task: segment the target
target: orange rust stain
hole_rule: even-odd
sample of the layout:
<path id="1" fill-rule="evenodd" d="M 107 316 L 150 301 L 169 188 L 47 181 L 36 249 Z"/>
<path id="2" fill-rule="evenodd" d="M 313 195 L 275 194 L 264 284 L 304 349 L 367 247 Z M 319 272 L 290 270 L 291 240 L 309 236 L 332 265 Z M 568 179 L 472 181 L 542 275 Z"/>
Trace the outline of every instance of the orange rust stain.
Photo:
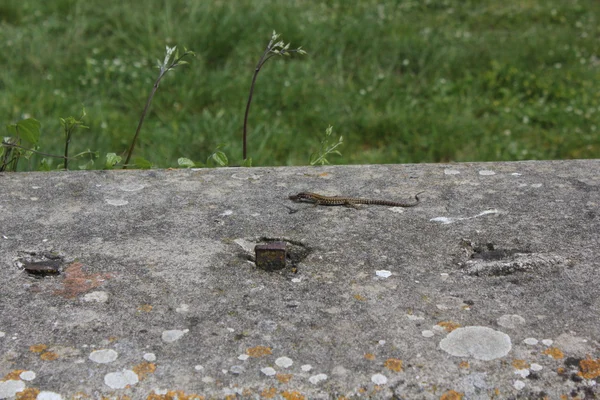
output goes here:
<path id="1" fill-rule="evenodd" d="M 365 353 L 364 356 L 365 359 L 372 361 L 376 359 L 376 356 L 374 354 L 370 353 Z"/>
<path id="2" fill-rule="evenodd" d="M 147 396 L 146 400 L 205 400 L 205 397 L 197 394 L 187 394 L 182 391 L 169 391 L 165 394 L 158 395 L 153 391 Z"/>
<path id="3" fill-rule="evenodd" d="M 562 395 L 560 396 L 561 400 L 567 400 L 570 398 L 566 395 Z"/>
<path id="4" fill-rule="evenodd" d="M 64 271 L 65 278 L 63 282 L 63 288 L 55 291 L 54 294 L 69 298 L 74 298 L 81 294 L 99 286 L 106 280 L 111 278 L 111 274 L 101 274 L 97 273 L 93 274 L 87 274 L 82 270 L 83 264 L 78 262 L 74 262 L 68 267 Z"/>
<path id="5" fill-rule="evenodd" d="M 440 398 L 440 400 L 461 400 L 465 394 L 457 392 L 453 390 L 452 390 L 445 392 Z"/>
<path id="6" fill-rule="evenodd" d="M 156 369 L 156 365 L 152 363 L 148 362 L 143 362 L 133 367 L 132 370 L 137 374 L 140 381 L 144 380 L 147 376 L 149 374 L 150 374 L 154 373 Z"/>
<path id="7" fill-rule="evenodd" d="M 35 388 L 27 388 L 22 391 L 17 393 L 15 399 L 18 400 L 36 400 L 40 392 L 40 390 Z"/>
<path id="8" fill-rule="evenodd" d="M 27 370 L 14 370 L 5 375 L 0 381 L 15 380 L 20 380 L 20 374 Z"/>
<path id="9" fill-rule="evenodd" d="M 359 393 L 362 394 L 366 393 L 367 391 L 367 389 L 363 387 L 360 387 L 358 390 Z"/>
<path id="10" fill-rule="evenodd" d="M 272 388 L 264 389 L 260 394 L 260 396 L 267 399 L 270 399 L 275 397 L 277 393 L 277 391 L 275 388 L 271 387 Z"/>
<path id="11" fill-rule="evenodd" d="M 359 294 L 355 294 L 353 297 L 358 301 L 365 301 L 367 300 L 366 297 L 363 296 Z"/>
<path id="12" fill-rule="evenodd" d="M 578 375 L 586 379 L 594 379 L 600 376 L 600 358 L 595 360 L 588 355 L 586 359 L 579 361 L 580 370 L 578 373 Z"/>
<path id="13" fill-rule="evenodd" d="M 41 359 L 45 361 L 53 361 L 59 358 L 58 354 L 50 351 L 46 351 L 40 355 L 40 359 Z"/>
<path id="14" fill-rule="evenodd" d="M 29 347 L 29 351 L 35 353 L 40 353 L 47 349 L 48 347 L 47 345 L 43 344 L 37 344 Z"/>
<path id="15" fill-rule="evenodd" d="M 153 306 L 149 304 L 145 304 L 138 306 L 137 309 L 138 312 L 150 312 L 153 308 Z"/>
<path id="16" fill-rule="evenodd" d="M 460 327 L 461 327 L 461 325 L 455 322 L 451 321 L 442 321 L 437 324 L 437 325 L 443 327 L 447 332 L 451 332 L 456 329 Z"/>
<path id="17" fill-rule="evenodd" d="M 557 373 L 560 375 L 564 374 L 565 373 L 565 369 L 564 367 L 560 367 L 557 369 Z"/>
<path id="18" fill-rule="evenodd" d="M 345 396 L 341 396 L 336 399 L 338 400 L 349 400 L 349 398 Z"/>
<path id="19" fill-rule="evenodd" d="M 516 369 L 522 370 L 523 369 L 527 369 L 531 366 L 530 365 L 527 361 L 520 359 L 514 359 L 512 362 L 512 366 Z"/>
<path id="20" fill-rule="evenodd" d="M 242 396 L 249 397 L 251 396 L 253 392 L 250 389 L 246 388 L 247 389 L 243 389 L 242 394 Z"/>
<path id="21" fill-rule="evenodd" d="M 284 383 L 288 383 L 291 379 L 294 376 L 291 374 L 287 374 L 277 373 L 276 376 L 276 378 L 279 382 Z"/>
<path id="22" fill-rule="evenodd" d="M 282 397 L 286 399 L 287 400 L 304 400 L 305 398 L 300 392 L 296 391 L 282 391 L 281 393 Z"/>
<path id="23" fill-rule="evenodd" d="M 402 360 L 393 358 L 390 358 L 385 361 L 384 366 L 390 370 L 396 372 L 401 372 L 402 370 Z"/>
<path id="24" fill-rule="evenodd" d="M 549 347 L 543 351 L 543 354 L 548 355 L 549 355 L 555 359 L 560 359 L 564 358 L 564 353 L 559 349 L 555 347 Z"/>
<path id="25" fill-rule="evenodd" d="M 321 173 L 317 176 L 324 177 L 325 177 L 329 175 L 329 173 L 325 172 Z"/>
<path id="26" fill-rule="evenodd" d="M 273 354 L 271 348 L 264 346 L 259 346 L 261 345 L 250 348 L 248 348 L 245 353 L 251 357 L 255 357 L 255 358 L 269 355 Z"/>
<path id="27" fill-rule="evenodd" d="M 466 361 L 461 361 L 458 366 L 460 367 L 458 368 L 466 369 L 470 367 L 469 363 Z"/>
<path id="28" fill-rule="evenodd" d="M 224 398 L 227 400 L 234 400 L 238 397 L 235 395 L 228 395 Z"/>

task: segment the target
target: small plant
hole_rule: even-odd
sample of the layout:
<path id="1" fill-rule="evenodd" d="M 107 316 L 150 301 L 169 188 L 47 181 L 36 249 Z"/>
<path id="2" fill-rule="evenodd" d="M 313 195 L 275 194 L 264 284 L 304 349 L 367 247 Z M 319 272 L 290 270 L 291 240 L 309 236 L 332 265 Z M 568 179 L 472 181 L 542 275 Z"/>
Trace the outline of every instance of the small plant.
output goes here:
<path id="1" fill-rule="evenodd" d="M 202 164 L 201 162 L 195 162 L 188 158 L 182 157 L 178 159 L 178 166 L 185 168 L 202 167 L 206 166 L 209 167 L 214 166 L 221 167 L 225 167 L 229 165 L 229 161 L 225 153 L 220 150 L 224 145 L 223 144 L 219 144 L 213 153 L 209 155 L 206 161 L 206 164 Z"/>
<path id="2" fill-rule="evenodd" d="M 300 47 L 293 49 L 289 49 L 290 43 L 286 44 L 282 41 L 277 41 L 280 35 L 274 31 L 268 44 L 255 69 L 251 85 L 248 99 L 245 112 L 243 127 L 243 159 L 245 163 L 247 158 L 247 122 L 255 84 L 259 72 L 262 66 L 270 59 L 275 56 L 289 56 L 293 53 L 298 53 L 302 55 L 308 54 Z"/>
<path id="3" fill-rule="evenodd" d="M 160 82 L 165 74 L 176 67 L 188 63 L 182 59 L 189 55 L 193 56 L 195 53 L 184 48 L 184 52 L 180 57 L 175 45 L 174 47 L 166 46 L 166 54 L 163 61 L 158 60 L 158 67 L 160 71 L 149 96 L 140 118 L 136 131 L 129 149 L 127 155 L 123 168 L 127 168 L 143 123 L 153 98 L 158 88 Z M 151 163 L 150 162 L 141 158 L 137 158 L 135 164 L 141 168 L 151 168 Z"/>
<path id="4" fill-rule="evenodd" d="M 86 115 L 85 107 L 83 108 L 81 118 L 77 119 L 71 116 L 66 118 L 60 118 L 60 122 L 63 127 L 65 135 L 65 140 L 64 163 L 64 170 L 68 170 L 68 164 L 69 160 L 68 156 L 69 146 L 73 132 L 79 128 L 88 129 L 88 127 L 83 124 L 83 119 Z M 92 162 L 93 165 L 93 159 Z"/>
<path id="5" fill-rule="evenodd" d="M 21 157 L 29 159 L 36 151 L 41 131 L 41 126 L 40 122 L 32 118 L 26 118 L 16 123 L 7 125 L 7 129 L 9 136 L 4 137 L 0 149 L 0 172 L 7 170 L 16 172 L 18 163 Z"/>
<path id="6" fill-rule="evenodd" d="M 330 126 L 326 129 L 324 138 L 321 141 L 319 149 L 315 152 L 311 154 L 309 162 L 313 166 L 318 164 L 323 165 L 330 164 L 326 157 L 331 154 L 336 154 L 341 156 L 341 153 L 336 149 L 343 144 L 343 136 L 340 136 L 336 143 L 330 144 L 330 140 L 334 127 Z"/>

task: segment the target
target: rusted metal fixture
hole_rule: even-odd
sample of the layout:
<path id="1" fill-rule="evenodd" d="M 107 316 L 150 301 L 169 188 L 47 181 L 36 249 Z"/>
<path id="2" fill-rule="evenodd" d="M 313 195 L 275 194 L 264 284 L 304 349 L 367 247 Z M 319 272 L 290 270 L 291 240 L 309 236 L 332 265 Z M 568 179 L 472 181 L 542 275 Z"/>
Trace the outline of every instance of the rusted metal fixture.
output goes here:
<path id="1" fill-rule="evenodd" d="M 255 247 L 255 258 L 257 267 L 269 271 L 274 271 L 283 269 L 286 265 L 286 242 L 272 242 L 267 244 L 257 245 Z"/>

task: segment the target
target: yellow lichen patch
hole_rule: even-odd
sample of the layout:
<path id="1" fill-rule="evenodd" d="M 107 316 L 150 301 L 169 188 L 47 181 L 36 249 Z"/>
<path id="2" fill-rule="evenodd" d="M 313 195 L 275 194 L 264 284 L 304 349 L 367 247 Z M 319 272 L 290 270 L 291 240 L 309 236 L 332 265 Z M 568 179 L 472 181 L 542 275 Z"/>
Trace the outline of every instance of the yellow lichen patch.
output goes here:
<path id="1" fill-rule="evenodd" d="M 0 381 L 15 380 L 20 380 L 20 374 L 26 370 L 13 370 L 6 375 Z"/>
<path id="2" fill-rule="evenodd" d="M 305 398 L 300 392 L 296 391 L 282 391 L 281 394 L 284 399 L 289 400 L 304 400 Z"/>
<path id="3" fill-rule="evenodd" d="M 40 353 L 47 349 L 48 347 L 47 345 L 43 344 L 37 344 L 29 347 L 29 351 L 35 353 Z"/>
<path id="4" fill-rule="evenodd" d="M 227 395 L 225 398 L 225 400 L 234 400 L 238 397 L 235 395 Z"/>
<path id="5" fill-rule="evenodd" d="M 588 355 L 586 359 L 579 361 L 580 370 L 578 373 L 578 375 L 586 379 L 594 379 L 600 376 L 600 358 L 595 360 Z"/>
<path id="6" fill-rule="evenodd" d="M 148 362 L 143 362 L 133 367 L 132 370 L 137 374 L 140 381 L 144 380 L 147 376 L 149 374 L 154 373 L 156 369 L 156 365 L 152 363 Z"/>
<path id="7" fill-rule="evenodd" d="M 165 394 L 160 394 L 162 395 L 157 394 L 153 391 L 147 396 L 146 400 L 205 400 L 205 397 L 197 394 L 187 394 L 182 391 L 169 391 Z"/>
<path id="8" fill-rule="evenodd" d="M 363 296 L 359 294 L 356 294 L 353 296 L 356 300 L 361 301 L 366 301 L 367 299 Z"/>
<path id="9" fill-rule="evenodd" d="M 293 376 L 292 374 L 287 374 L 277 373 L 276 375 L 276 379 L 281 383 L 287 383 L 290 381 Z"/>
<path id="10" fill-rule="evenodd" d="M 385 361 L 384 366 L 390 370 L 396 372 L 401 372 L 402 370 L 402 360 L 393 358 L 390 358 Z"/>
<path id="11" fill-rule="evenodd" d="M 18 400 L 36 400 L 40 392 L 40 390 L 35 388 L 27 388 L 22 391 L 17 393 L 15 399 Z"/>
<path id="12" fill-rule="evenodd" d="M 271 388 L 264 389 L 260 394 L 261 397 L 268 399 L 274 398 L 277 394 L 277 390 L 275 388 L 271 387 Z"/>
<path id="13" fill-rule="evenodd" d="M 513 359 L 512 364 L 512 366 L 516 369 L 520 370 L 524 369 L 528 369 L 530 366 L 530 365 L 527 361 L 520 359 Z"/>
<path id="14" fill-rule="evenodd" d="M 47 352 L 43 352 L 40 356 L 40 360 L 41 359 L 45 361 L 53 361 L 59 358 L 58 354 L 50 351 L 45 351 Z"/>
<path id="15" fill-rule="evenodd" d="M 461 400 L 465 394 L 457 392 L 453 390 L 452 390 L 445 392 L 440 398 L 440 400 Z"/>
<path id="16" fill-rule="evenodd" d="M 74 394 L 72 398 L 74 400 L 88 399 L 91 397 L 87 394 L 82 392 L 78 392 Z"/>
<path id="17" fill-rule="evenodd" d="M 463 369 L 468 369 L 470 366 L 468 362 L 466 361 L 461 361 L 458 366 Z"/>
<path id="18" fill-rule="evenodd" d="M 460 327 L 461 327 L 461 325 L 455 322 L 451 321 L 442 321 L 437 324 L 437 325 L 443 327 L 447 332 L 451 332 L 456 329 Z"/>
<path id="19" fill-rule="evenodd" d="M 321 173 L 317 176 L 324 177 L 330 176 L 329 175 L 329 173 L 325 172 Z"/>
<path id="20" fill-rule="evenodd" d="M 563 352 L 559 349 L 555 347 L 549 347 L 543 351 L 543 354 L 548 355 L 555 359 L 560 359 L 564 358 L 564 356 Z"/>
<path id="21" fill-rule="evenodd" d="M 271 348 L 264 346 L 259 346 L 261 345 L 246 349 L 246 354 L 251 357 L 255 357 L 255 358 L 269 355 L 273 354 Z"/>
<path id="22" fill-rule="evenodd" d="M 139 306 L 138 305 L 137 310 L 139 312 L 150 312 L 153 308 L 153 306 L 149 304 L 143 304 Z"/>
<path id="23" fill-rule="evenodd" d="M 374 354 L 370 353 L 365 353 L 364 356 L 365 359 L 372 361 L 376 359 L 376 356 Z"/>

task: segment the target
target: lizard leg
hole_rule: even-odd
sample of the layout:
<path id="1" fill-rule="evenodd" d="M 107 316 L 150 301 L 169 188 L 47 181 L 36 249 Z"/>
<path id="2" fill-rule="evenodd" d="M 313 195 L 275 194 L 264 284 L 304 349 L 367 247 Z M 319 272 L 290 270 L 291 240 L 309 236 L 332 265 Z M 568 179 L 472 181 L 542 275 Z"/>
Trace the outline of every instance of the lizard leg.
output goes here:
<path id="1" fill-rule="evenodd" d="M 346 200 L 344 204 L 346 207 L 350 207 L 355 209 L 359 209 L 359 207 L 354 203 L 348 200 Z"/>

